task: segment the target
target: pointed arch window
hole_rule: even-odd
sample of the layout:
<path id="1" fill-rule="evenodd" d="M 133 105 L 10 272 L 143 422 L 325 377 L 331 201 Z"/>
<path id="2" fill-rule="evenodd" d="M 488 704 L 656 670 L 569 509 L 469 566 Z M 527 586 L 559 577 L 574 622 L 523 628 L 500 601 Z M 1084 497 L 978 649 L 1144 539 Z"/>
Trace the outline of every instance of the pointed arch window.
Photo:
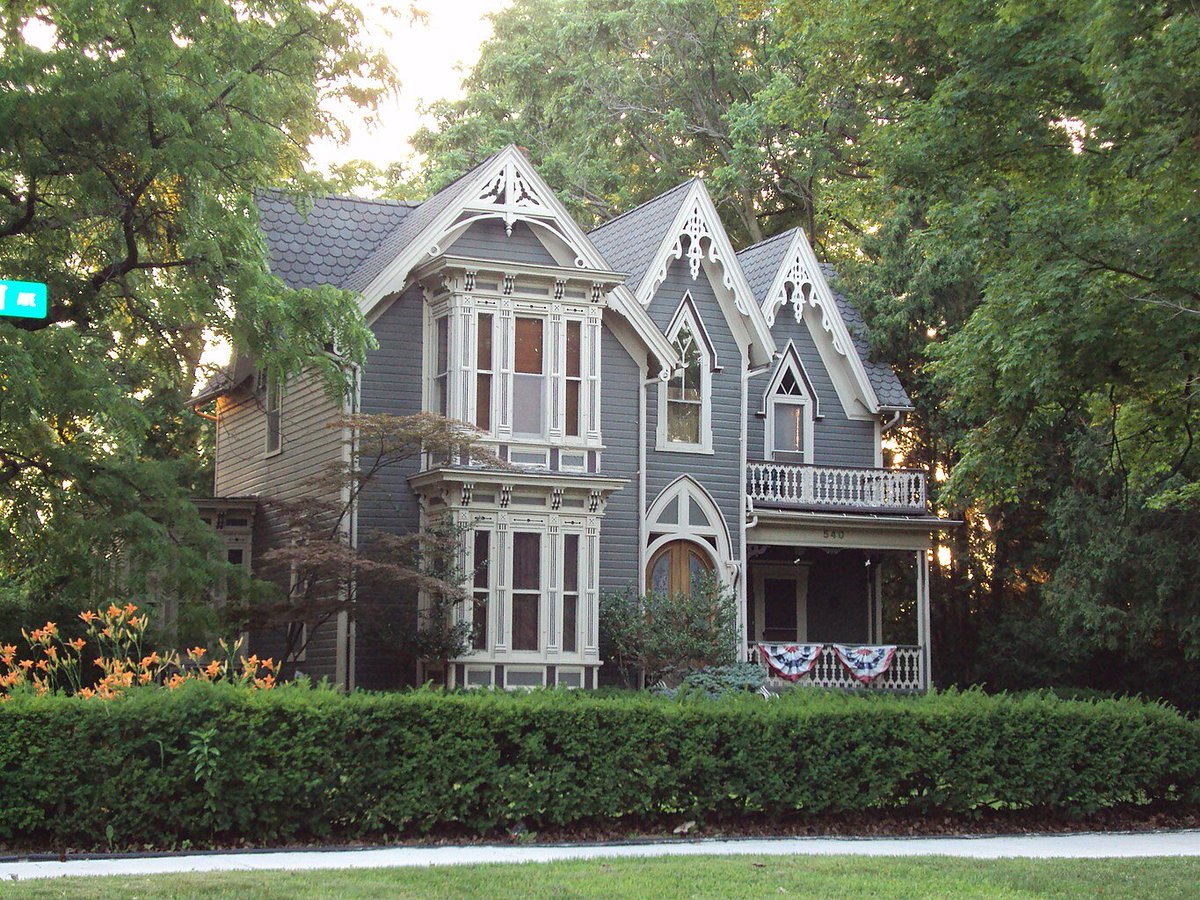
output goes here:
<path id="1" fill-rule="evenodd" d="M 657 449 L 690 452 L 711 452 L 711 374 L 716 364 L 711 344 L 700 320 L 690 295 L 686 294 L 667 334 L 680 357 L 680 364 L 660 393 Z"/>
<path id="2" fill-rule="evenodd" d="M 815 394 L 793 346 L 789 345 L 765 395 L 765 450 L 770 459 L 786 462 L 813 463 L 814 420 L 819 416 Z"/>

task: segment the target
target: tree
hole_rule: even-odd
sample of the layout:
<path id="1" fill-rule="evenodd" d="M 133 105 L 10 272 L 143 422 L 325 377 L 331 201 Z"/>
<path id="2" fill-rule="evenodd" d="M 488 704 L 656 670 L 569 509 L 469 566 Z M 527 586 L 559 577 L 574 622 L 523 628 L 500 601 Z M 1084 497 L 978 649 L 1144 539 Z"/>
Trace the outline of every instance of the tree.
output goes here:
<path id="1" fill-rule="evenodd" d="M 455 610 L 472 601 L 459 565 L 463 538 L 459 530 L 439 522 L 411 534 L 377 529 L 350 540 L 349 529 L 355 508 L 389 471 L 402 469 L 423 453 L 439 458 L 467 459 L 494 467 L 507 466 L 479 443 L 475 428 L 430 412 L 408 415 L 348 414 L 329 426 L 354 434 L 350 455 L 314 480 L 305 500 L 269 502 L 270 512 L 283 523 L 281 541 L 261 556 L 264 569 L 286 588 L 227 610 L 235 630 L 278 630 L 286 635 L 281 659 L 293 659 L 317 630 L 343 612 L 393 634 L 399 651 L 422 661 L 442 663 L 470 651 L 470 625 L 454 616 Z M 397 618 L 408 619 L 411 612 L 416 626 L 395 628 Z M 305 622 L 308 639 L 288 624 Z M 426 604 L 417 612 L 417 595 L 425 596 Z"/>
<path id="2" fill-rule="evenodd" d="M 393 83 L 385 61 L 363 47 L 359 11 L 343 0 L 265 0 L 251 4 L 213 0 L 93 3 L 69 0 L 50 5 L 8 3 L 0 12 L 0 81 L 11 87 L 0 94 L 0 268 L 6 277 L 48 282 L 51 301 L 47 320 L 0 320 L 0 501 L 4 591 L 28 602 L 90 596 L 97 573 L 117 557 L 147 559 L 150 567 L 173 575 L 182 589 L 200 589 L 213 578 L 202 528 L 186 496 L 205 491 L 207 425 L 188 409 L 205 344 L 223 339 L 280 375 L 315 366 L 333 382 L 340 376 L 322 349 L 332 344 L 350 361 L 360 360 L 369 339 L 351 295 L 331 289 L 290 291 L 270 275 L 252 197 L 263 184 L 304 183 L 309 141 L 339 128 L 327 110 L 334 99 L 368 107 Z"/>
<path id="3" fill-rule="evenodd" d="M 417 133 L 413 144 L 426 156 L 425 180 L 434 187 L 446 183 L 510 142 L 525 147 L 539 171 L 584 220 L 603 221 L 695 175 L 704 176 L 736 239 L 750 243 L 799 223 L 818 244 L 842 242 L 862 218 L 853 207 L 864 161 L 854 144 L 864 121 L 850 91 L 825 83 L 807 45 L 781 42 L 770 10 L 743 11 L 707 0 L 519 0 L 494 17 L 494 33 L 466 82 L 465 99 L 433 104 L 434 127 Z"/>

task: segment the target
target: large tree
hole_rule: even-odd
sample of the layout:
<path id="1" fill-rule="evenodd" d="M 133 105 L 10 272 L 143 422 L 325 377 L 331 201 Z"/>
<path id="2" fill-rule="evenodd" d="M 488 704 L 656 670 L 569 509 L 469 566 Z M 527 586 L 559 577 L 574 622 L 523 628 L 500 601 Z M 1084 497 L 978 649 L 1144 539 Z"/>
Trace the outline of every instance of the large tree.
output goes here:
<path id="1" fill-rule="evenodd" d="M 166 0 L 98 3 L 64 0 L 51 3 L 12 3 L 0 9 L 0 84 L 0 274 L 49 284 L 50 312 L 46 320 L 0 320 L 0 509 L 2 513 L 0 583 L 6 594 L 40 600 L 87 595 L 119 549 L 125 560 L 173 558 L 163 570 L 195 589 L 205 582 L 205 547 L 187 492 L 202 489 L 204 422 L 187 410 L 206 343 L 223 340 L 280 374 L 320 365 L 332 379 L 338 372 L 321 350 L 334 344 L 351 360 L 362 356 L 368 337 L 351 296 L 332 290 L 289 291 L 269 273 L 252 197 L 260 186 L 303 180 L 310 141 L 339 127 L 326 111 L 337 100 L 368 106 L 392 83 L 385 61 L 364 49 L 357 7 L 341 0 Z"/>

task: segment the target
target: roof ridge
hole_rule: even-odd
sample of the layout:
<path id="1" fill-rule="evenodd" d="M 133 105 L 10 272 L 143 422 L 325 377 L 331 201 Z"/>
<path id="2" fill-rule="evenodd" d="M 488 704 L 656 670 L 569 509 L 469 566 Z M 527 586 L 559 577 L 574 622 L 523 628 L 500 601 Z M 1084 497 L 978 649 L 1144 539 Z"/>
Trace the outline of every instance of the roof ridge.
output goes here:
<path id="1" fill-rule="evenodd" d="M 664 198 L 670 194 L 701 179 L 698 175 L 693 177 L 678 184 L 612 218 L 590 230 L 588 235 L 601 230 L 651 204 Z"/>
<path id="2" fill-rule="evenodd" d="M 735 255 L 740 255 L 747 252 L 764 248 L 786 237 L 794 237 L 795 232 L 800 230 L 800 226 L 793 226 L 793 227 L 737 251 Z"/>
<path id="3" fill-rule="evenodd" d="M 358 203 L 400 207 L 415 208 L 425 201 L 414 201 L 389 198 L 365 198 L 350 194 L 304 192 L 306 191 L 291 191 L 275 186 L 269 186 L 258 189 L 259 193 L 266 194 L 268 193 L 283 197 L 307 196 L 313 198 L 327 200 L 343 200 Z"/>

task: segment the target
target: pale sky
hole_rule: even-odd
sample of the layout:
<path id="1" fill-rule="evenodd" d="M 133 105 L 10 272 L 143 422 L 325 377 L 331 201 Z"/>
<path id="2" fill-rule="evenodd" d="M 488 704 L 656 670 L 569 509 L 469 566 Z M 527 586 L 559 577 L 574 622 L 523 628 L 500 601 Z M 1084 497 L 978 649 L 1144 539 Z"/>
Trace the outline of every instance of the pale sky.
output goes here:
<path id="1" fill-rule="evenodd" d="M 398 95 L 388 99 L 380 110 L 378 124 L 370 129 L 353 113 L 344 114 L 343 121 L 350 127 L 351 138 L 343 145 L 323 141 L 312 148 L 315 161 L 320 168 L 357 159 L 366 160 L 382 167 L 412 154 L 408 139 L 419 126 L 430 121 L 417 112 L 421 104 L 444 98 L 458 99 L 462 96 L 460 83 L 464 74 L 478 59 L 480 45 L 491 36 L 491 23 L 485 17 L 506 7 L 510 0 L 417 0 L 417 6 L 428 13 L 427 24 L 409 24 L 406 16 L 398 22 L 380 11 L 387 0 L 358 0 L 367 21 L 368 39 L 378 48 L 385 50 L 400 79 L 401 85 Z M 384 31 L 385 26 L 392 31 L 390 38 Z"/>

